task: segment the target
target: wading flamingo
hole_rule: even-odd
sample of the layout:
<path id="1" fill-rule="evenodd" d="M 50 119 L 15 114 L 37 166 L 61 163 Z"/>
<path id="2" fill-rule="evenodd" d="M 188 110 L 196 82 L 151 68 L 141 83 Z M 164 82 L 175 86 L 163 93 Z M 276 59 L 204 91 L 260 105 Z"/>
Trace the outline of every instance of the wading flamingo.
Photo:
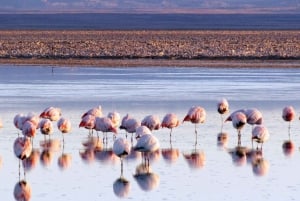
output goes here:
<path id="1" fill-rule="evenodd" d="M 41 118 L 50 119 L 51 121 L 55 121 L 59 120 L 59 119 L 61 116 L 61 110 L 62 109 L 53 107 L 49 107 L 45 109 L 40 115 Z"/>
<path id="2" fill-rule="evenodd" d="M 222 131 L 224 119 L 223 121 L 223 115 L 229 112 L 229 105 L 228 101 L 224 98 L 220 100 L 217 104 L 217 110 L 218 112 L 221 116 L 221 124 L 222 122 L 221 133 Z"/>
<path id="3" fill-rule="evenodd" d="M 158 117 L 154 115 L 149 115 L 145 117 L 144 118 L 141 123 L 141 125 L 148 127 L 151 131 L 155 130 L 159 130 L 159 129 L 161 125 L 160 121 Z"/>
<path id="4" fill-rule="evenodd" d="M 162 128 L 166 128 L 170 129 L 170 142 L 171 140 L 172 129 L 179 126 L 180 123 L 178 119 L 176 114 L 172 113 L 169 113 L 165 115 L 162 122 L 161 126 Z"/>
<path id="5" fill-rule="evenodd" d="M 84 113 L 81 118 L 83 118 L 87 115 L 92 115 L 96 117 L 102 117 L 102 108 L 99 104 L 99 106 L 91 109 Z"/>
<path id="6" fill-rule="evenodd" d="M 70 132 L 71 130 L 71 121 L 69 119 L 62 117 L 61 117 L 57 123 L 57 126 L 60 131 L 62 134 L 63 140 L 63 144 L 64 142 L 64 134 L 66 134 Z"/>
<path id="7" fill-rule="evenodd" d="M 107 116 L 109 118 L 110 118 L 113 124 L 113 127 L 118 128 L 120 124 L 120 118 L 121 120 L 120 115 L 118 112 L 114 111 L 115 112 L 109 112 Z"/>
<path id="8" fill-rule="evenodd" d="M 194 124 L 195 124 L 195 134 L 196 138 L 195 145 L 197 144 L 197 124 L 202 123 L 204 123 L 206 119 L 206 113 L 205 109 L 199 106 L 194 106 L 190 108 L 187 114 L 183 120 L 183 122 L 185 121 L 189 121 Z"/>
<path id="9" fill-rule="evenodd" d="M 289 122 L 288 128 L 288 132 L 289 138 L 290 140 L 290 134 L 291 124 L 291 120 L 292 122 L 295 118 L 295 111 L 293 107 L 291 106 L 287 106 L 283 108 L 282 115 L 283 120 Z"/>
<path id="10" fill-rule="evenodd" d="M 136 128 L 140 126 L 141 126 L 141 122 L 127 114 L 128 115 L 125 115 L 122 119 L 121 124 L 119 128 L 121 129 L 125 129 L 126 133 L 126 139 L 127 137 L 127 133 L 131 133 L 132 134 L 136 132 Z M 132 138 L 134 136 L 131 136 L 131 140 Z"/>
<path id="11" fill-rule="evenodd" d="M 131 148 L 130 144 L 127 140 L 122 138 L 119 138 L 115 140 L 113 146 L 113 150 L 114 154 L 118 156 L 120 158 L 121 164 L 121 179 L 123 176 L 123 158 L 125 158 L 130 152 Z"/>
<path id="12" fill-rule="evenodd" d="M 252 131 L 252 142 L 253 140 L 257 142 L 257 144 L 261 143 L 261 151 L 262 149 L 263 143 L 267 141 L 269 138 L 270 137 L 268 129 L 264 126 L 260 125 L 258 125 L 254 127 Z M 258 145 L 257 148 L 258 150 Z"/>
<path id="13" fill-rule="evenodd" d="M 89 136 L 93 134 L 93 129 L 95 128 L 95 124 L 96 118 L 94 115 L 85 115 L 82 119 L 79 125 L 79 127 L 83 127 L 89 130 Z"/>
<path id="14" fill-rule="evenodd" d="M 241 130 L 247 122 L 247 119 L 245 114 L 241 112 L 235 112 L 232 116 L 232 123 L 233 127 L 237 130 L 238 134 L 238 146 L 241 146 Z"/>
<path id="15" fill-rule="evenodd" d="M 112 122 L 110 118 L 106 117 L 96 117 L 95 125 L 95 129 L 96 131 L 100 131 L 104 133 L 102 134 L 106 136 L 103 136 L 103 141 L 107 143 L 107 132 L 112 132 L 114 135 L 114 140 L 115 138 L 117 133 L 117 129 L 114 127 Z"/>
<path id="16" fill-rule="evenodd" d="M 46 135 L 48 135 L 50 139 L 50 134 L 54 133 L 53 132 L 53 126 L 52 122 L 48 119 L 41 119 L 39 123 L 38 128 L 39 128 L 41 133 L 45 136 L 45 140 L 46 139 Z"/>

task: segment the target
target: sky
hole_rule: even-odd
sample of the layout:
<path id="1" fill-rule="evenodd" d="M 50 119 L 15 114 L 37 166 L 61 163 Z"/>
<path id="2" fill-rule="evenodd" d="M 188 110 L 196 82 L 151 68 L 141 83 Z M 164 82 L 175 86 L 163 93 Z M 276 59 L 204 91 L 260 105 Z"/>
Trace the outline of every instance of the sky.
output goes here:
<path id="1" fill-rule="evenodd" d="M 1 0 L 0 12 L 128 12 L 167 13 L 300 13 L 300 0 Z"/>

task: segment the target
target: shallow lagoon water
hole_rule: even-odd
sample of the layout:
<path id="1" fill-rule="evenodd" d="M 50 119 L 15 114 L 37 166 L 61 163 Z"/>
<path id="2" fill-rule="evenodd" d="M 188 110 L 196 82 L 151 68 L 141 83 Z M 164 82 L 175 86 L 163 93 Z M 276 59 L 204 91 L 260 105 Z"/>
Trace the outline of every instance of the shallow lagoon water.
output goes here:
<path id="1" fill-rule="evenodd" d="M 84 158 L 80 155 L 85 151 L 83 144 L 87 139 L 88 131 L 78 127 L 81 115 L 90 108 L 101 105 L 104 114 L 113 111 L 118 111 L 122 117 L 128 113 L 141 120 L 147 115 L 156 114 L 162 119 L 166 113 L 173 112 L 182 120 L 192 105 L 200 105 L 207 110 L 207 119 L 205 123 L 198 126 L 198 142 L 195 147 L 194 125 L 186 122 L 174 129 L 170 144 L 169 129 L 162 129 L 152 132 L 159 138 L 162 149 L 150 163 L 154 175 L 146 180 L 151 182 L 139 183 L 134 177 L 136 168 L 142 161 L 141 157 L 127 159 L 124 163 L 124 176 L 129 182 L 123 199 L 136 200 L 242 200 L 299 200 L 300 176 L 299 172 L 300 162 L 299 152 L 300 136 L 299 108 L 300 92 L 300 69 L 242 68 L 168 68 L 164 67 L 116 68 L 66 67 L 12 66 L 3 64 L 0 69 L 0 117 L 4 123 L 0 131 L 0 155 L 1 159 L 0 176 L 0 190 L 1 200 L 14 200 L 13 192 L 15 184 L 19 181 L 19 162 L 13 152 L 13 144 L 18 132 L 13 123 L 13 117 L 18 113 L 34 112 L 38 114 L 49 106 L 61 107 L 63 117 L 71 118 L 72 132 L 65 136 L 65 142 L 63 147 L 61 135 L 56 127 L 51 139 L 59 143 L 50 155 L 50 160 L 45 162 L 39 155 L 36 165 L 26 172 L 26 179 L 32 190 L 32 200 L 117 200 L 121 194 L 114 193 L 114 183 L 120 176 L 120 159 L 108 154 L 97 152 L 87 152 Z M 227 152 L 237 146 L 237 135 L 230 122 L 224 124 L 222 131 L 228 133 L 228 142 L 223 146 L 218 146 L 217 136 L 221 129 L 221 119 L 216 109 L 216 103 L 223 97 L 228 99 L 232 111 L 242 108 L 258 108 L 264 115 L 264 125 L 268 127 L 271 137 L 263 146 L 263 157 L 267 168 L 258 175 L 252 165 L 250 157 L 246 160 L 236 160 Z M 289 154 L 284 153 L 282 147 L 283 142 L 288 139 L 288 123 L 281 119 L 282 108 L 287 105 L 294 106 L 298 118 L 291 123 L 291 138 L 296 148 Z M 242 145 L 251 149 L 251 128 L 248 124 L 242 131 Z M 72 157 L 68 168 L 62 170 L 58 164 L 58 159 L 64 153 Z M 183 156 L 196 150 L 200 155 L 197 166 Z M 33 143 L 35 149 L 43 153 L 40 143 L 44 138 L 39 132 Z M 163 153 L 170 148 L 179 155 L 172 160 L 168 159 Z M 109 136 L 107 149 L 112 146 L 113 138 Z M 125 137 L 124 131 L 119 131 L 119 137 Z M 23 170 L 21 166 L 20 178 L 23 179 Z"/>

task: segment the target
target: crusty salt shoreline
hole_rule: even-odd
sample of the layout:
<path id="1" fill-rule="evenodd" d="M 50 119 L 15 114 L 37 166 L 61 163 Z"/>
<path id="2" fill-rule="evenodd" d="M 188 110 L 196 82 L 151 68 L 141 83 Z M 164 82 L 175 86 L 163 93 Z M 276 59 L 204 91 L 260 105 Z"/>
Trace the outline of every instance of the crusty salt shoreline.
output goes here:
<path id="1" fill-rule="evenodd" d="M 71 65 L 104 66 L 135 66 L 139 65 L 150 66 L 166 65 L 167 66 L 197 66 L 201 65 L 212 66 L 225 66 L 229 65 L 238 66 L 251 66 L 256 65 L 264 67 L 274 66 L 300 67 L 300 31 L 19 31 L 0 31 L 0 63 L 22 64 Z"/>

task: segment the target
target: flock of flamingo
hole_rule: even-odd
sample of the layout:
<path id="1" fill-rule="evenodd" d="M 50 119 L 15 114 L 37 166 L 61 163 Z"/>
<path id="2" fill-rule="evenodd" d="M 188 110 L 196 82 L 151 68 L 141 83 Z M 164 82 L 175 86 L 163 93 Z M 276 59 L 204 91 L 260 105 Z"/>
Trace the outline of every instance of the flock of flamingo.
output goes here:
<path id="1" fill-rule="evenodd" d="M 161 122 L 157 116 L 153 115 L 146 116 L 141 122 L 128 114 L 121 119 L 119 112 L 110 112 L 107 116 L 103 116 L 101 105 L 87 111 L 81 116 L 81 120 L 79 124 L 79 128 L 84 128 L 88 130 L 88 135 L 91 136 L 96 132 L 98 137 L 98 132 L 102 132 L 103 136 L 102 140 L 103 144 L 107 144 L 108 138 L 108 133 L 112 133 L 114 138 L 112 149 L 113 153 L 121 159 L 121 176 L 119 180 L 121 184 L 125 185 L 127 181 L 123 177 L 123 159 L 130 154 L 131 149 L 142 153 L 144 164 L 137 172 L 140 172 L 136 176 L 149 173 L 149 154 L 160 149 L 160 144 L 158 138 L 151 132 L 162 128 L 166 128 L 170 129 L 170 139 L 171 141 L 172 130 L 177 127 L 182 123 L 187 122 L 192 122 L 195 126 L 195 132 L 196 140 L 195 144 L 197 144 L 197 125 L 205 122 L 206 118 L 206 112 L 204 108 L 199 106 L 195 106 L 191 107 L 182 121 L 173 113 L 166 114 Z M 36 135 L 38 129 L 44 135 L 45 141 L 53 132 L 53 123 L 57 121 L 57 127 L 62 134 L 62 138 L 64 143 L 64 134 L 70 133 L 72 126 L 70 120 L 66 118 L 62 117 L 61 108 L 48 107 L 38 115 L 31 113 L 27 115 L 19 114 L 15 115 L 13 121 L 14 125 L 22 134 L 22 136 L 18 136 L 13 145 L 13 149 L 16 157 L 22 160 L 29 158 L 32 153 L 32 147 L 33 139 Z M 237 131 L 238 141 L 238 145 L 234 152 L 239 155 L 244 154 L 245 148 L 241 146 L 241 131 L 246 124 L 252 125 L 252 143 L 254 140 L 257 144 L 256 149 L 262 151 L 262 146 L 270 137 L 267 127 L 263 125 L 263 115 L 257 108 L 247 109 L 240 109 L 233 112 L 224 120 L 223 116 L 229 112 L 229 104 L 227 100 L 223 98 L 217 104 L 217 110 L 222 118 L 222 127 L 224 122 L 232 121 L 232 125 Z M 16 200 L 29 200 L 31 195 L 25 180 L 19 180 L 15 187 L 14 195 Z M 284 121 L 291 122 L 295 117 L 295 111 L 292 106 L 286 106 L 282 112 L 282 117 Z M 124 129 L 126 132 L 126 137 L 117 137 L 118 129 Z M 286 148 L 292 148 L 293 144 L 290 142 L 285 144 Z M 131 134 L 131 144 L 127 139 L 127 134 Z M 135 145 L 132 146 L 134 137 L 136 140 Z M 3 126 L 0 119 L 0 128 Z M 262 144 L 259 149 L 258 144 Z M 60 162 L 64 164 L 64 159 Z"/>

